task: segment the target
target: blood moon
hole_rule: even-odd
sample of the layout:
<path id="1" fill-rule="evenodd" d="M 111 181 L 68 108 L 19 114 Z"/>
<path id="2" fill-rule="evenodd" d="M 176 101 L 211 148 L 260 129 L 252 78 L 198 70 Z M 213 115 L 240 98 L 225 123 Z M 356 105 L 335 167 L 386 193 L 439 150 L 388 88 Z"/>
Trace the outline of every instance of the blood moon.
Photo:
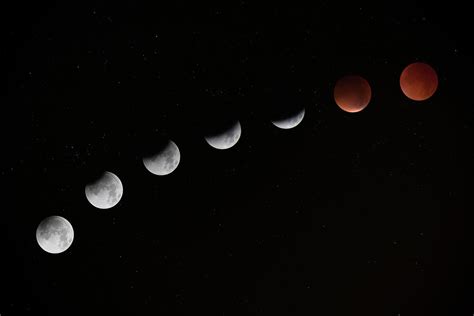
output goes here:
<path id="1" fill-rule="evenodd" d="M 425 63 L 420 62 L 416 62 L 409 65 L 405 68 L 401 74 L 400 79 L 400 86 L 403 93 L 409 98 L 416 101 L 423 101 L 428 99 L 434 94 L 437 89 L 438 85 L 438 77 L 436 71 L 429 65 Z"/>
<path id="2" fill-rule="evenodd" d="M 364 109 L 369 103 L 371 99 L 372 94 L 370 85 L 367 80 L 360 76 L 356 75 L 348 75 L 339 79 L 336 83 L 334 90 L 334 98 L 337 105 L 343 110 L 347 112 L 353 113 L 358 112 Z"/>

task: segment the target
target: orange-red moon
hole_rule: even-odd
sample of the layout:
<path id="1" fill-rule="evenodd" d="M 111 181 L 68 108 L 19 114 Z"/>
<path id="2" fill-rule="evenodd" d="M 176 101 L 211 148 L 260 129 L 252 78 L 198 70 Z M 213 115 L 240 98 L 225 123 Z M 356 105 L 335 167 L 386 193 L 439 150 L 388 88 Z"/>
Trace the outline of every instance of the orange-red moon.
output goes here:
<path id="1" fill-rule="evenodd" d="M 371 88 L 367 80 L 362 77 L 355 75 L 349 75 L 343 77 L 338 80 L 335 86 L 334 91 L 334 98 L 337 105 L 343 110 L 347 112 L 353 113 L 358 112 L 364 109 L 370 102 L 372 93 Z"/>
<path id="2" fill-rule="evenodd" d="M 421 101 L 429 99 L 434 94 L 437 89 L 438 85 L 438 77 L 436 71 L 429 65 L 425 63 L 420 62 L 416 62 L 407 66 L 403 71 L 400 77 L 400 86 L 403 93 L 409 98 L 416 101 Z"/>

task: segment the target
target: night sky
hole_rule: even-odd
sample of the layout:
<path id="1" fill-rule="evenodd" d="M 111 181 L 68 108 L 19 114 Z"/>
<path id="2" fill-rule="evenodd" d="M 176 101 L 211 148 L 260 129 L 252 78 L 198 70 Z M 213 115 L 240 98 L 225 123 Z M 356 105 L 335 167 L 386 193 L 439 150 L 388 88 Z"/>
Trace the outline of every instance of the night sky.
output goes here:
<path id="1" fill-rule="evenodd" d="M 116 1 L 107 3 L 37 1 L 12 3 L 3 8 L 2 68 L 7 76 L 7 87 L 1 98 L 2 183 L 1 242 L 0 315 L 15 315 L 472 315 L 474 311 L 474 205 L 472 197 L 474 169 L 473 52 L 469 5 L 455 0 L 441 4 L 413 1 L 387 3 L 320 1 L 265 5 L 250 1 L 208 3 Z M 412 101 L 401 92 L 399 80 L 404 67 L 418 60 L 430 64 L 438 73 L 439 85 L 433 97 L 425 101 Z M 51 214 L 65 217 L 74 227 L 74 241 L 66 252 L 55 255 L 42 251 L 34 236 L 39 223 Z M 349 74 L 362 75 L 370 84 L 373 96 L 368 106 L 359 113 L 344 112 L 334 103 L 333 90 L 338 79 Z M 102 171 L 114 172 L 123 182 L 123 197 L 115 207 L 103 210 L 91 206 L 84 193 L 84 187 Z M 141 159 L 165 138 L 177 143 L 182 157 L 177 170 L 166 176 L 155 176 L 146 170 Z M 203 138 L 210 130 L 239 119 L 243 132 L 236 146 L 226 150 L 213 149 Z M 277 129 L 271 122 L 275 116 L 304 107 L 306 114 L 300 125 L 290 130 Z"/>

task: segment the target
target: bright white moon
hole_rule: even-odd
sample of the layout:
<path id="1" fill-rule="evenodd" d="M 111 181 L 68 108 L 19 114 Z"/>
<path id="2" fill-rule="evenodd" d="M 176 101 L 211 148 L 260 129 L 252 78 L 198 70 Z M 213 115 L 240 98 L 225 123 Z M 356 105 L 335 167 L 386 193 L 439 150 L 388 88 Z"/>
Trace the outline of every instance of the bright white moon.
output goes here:
<path id="1" fill-rule="evenodd" d="M 237 143 L 240 138 L 241 134 L 241 126 L 239 121 L 236 121 L 236 123 L 226 130 L 220 133 L 204 137 L 208 144 L 214 148 L 222 150 L 231 148 Z"/>
<path id="2" fill-rule="evenodd" d="M 101 209 L 108 209 L 113 207 L 119 202 L 122 197 L 123 193 L 123 187 L 121 182 L 119 178 L 114 174 L 110 172 L 105 172 L 96 182 L 86 185 L 85 190 L 86 197 L 91 204 L 95 207 Z"/>
<path id="3" fill-rule="evenodd" d="M 156 175 L 161 175 L 159 176 L 167 175 L 173 172 L 177 168 L 180 161 L 180 152 L 178 146 L 174 142 L 170 140 L 166 146 L 156 154 L 152 156 L 143 158 L 143 162 L 147 170 Z"/>
<path id="4" fill-rule="evenodd" d="M 56 254 L 61 253 L 65 251 L 69 248 L 73 241 L 74 236 L 74 232 L 72 226 L 65 218 L 58 216 L 50 216 L 41 221 L 36 231 L 36 238 L 39 245 L 43 250 L 47 252 L 52 254 Z"/>

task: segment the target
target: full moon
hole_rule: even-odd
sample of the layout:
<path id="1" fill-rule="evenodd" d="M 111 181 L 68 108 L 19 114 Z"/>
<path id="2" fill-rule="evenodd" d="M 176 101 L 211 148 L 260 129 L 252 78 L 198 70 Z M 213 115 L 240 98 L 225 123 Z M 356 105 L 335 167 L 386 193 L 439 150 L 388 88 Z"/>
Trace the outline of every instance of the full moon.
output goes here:
<path id="1" fill-rule="evenodd" d="M 369 103 L 371 99 L 371 88 L 367 80 L 359 76 L 355 75 L 348 75 L 338 80 L 335 86 L 334 91 L 334 98 L 337 105 L 343 110 L 347 112 L 353 113 L 358 112 L 364 109 Z"/>
<path id="2" fill-rule="evenodd" d="M 86 197 L 91 204 L 95 207 L 101 209 L 107 209 L 112 207 L 116 205 L 120 200 L 122 196 L 123 192 L 123 187 L 121 182 L 119 178 L 114 174 L 110 172 L 105 172 L 98 180 L 90 184 L 86 185 L 85 190 Z"/>
<path id="3" fill-rule="evenodd" d="M 409 98 L 416 101 L 423 101 L 428 99 L 434 94 L 437 89 L 438 85 L 438 77 L 436 71 L 429 65 L 425 63 L 420 62 L 416 62 L 409 65 L 404 69 L 400 77 L 400 86 L 403 93 Z"/>
<path id="4" fill-rule="evenodd" d="M 205 138 L 208 144 L 214 148 L 222 150 L 231 148 L 237 143 L 240 138 L 241 134 L 241 126 L 239 121 L 236 121 L 233 125 L 224 130 L 206 137 Z"/>
<path id="5" fill-rule="evenodd" d="M 71 245 L 73 241 L 74 236 L 74 232 L 72 226 L 69 221 L 62 217 L 58 216 L 50 216 L 41 221 L 36 231 L 36 238 L 39 245 L 43 250 L 47 252 L 52 254 L 56 254 L 61 253 L 67 250 Z"/>
<path id="6" fill-rule="evenodd" d="M 284 118 L 272 121 L 273 124 L 277 127 L 283 129 L 290 129 L 295 127 L 299 125 L 303 119 L 305 114 L 305 109 L 303 108 L 302 110 L 291 116 Z"/>
<path id="7" fill-rule="evenodd" d="M 147 157 L 143 158 L 143 162 L 147 170 L 153 174 L 162 176 L 167 175 L 173 172 L 177 168 L 180 161 L 180 152 L 177 145 L 173 141 L 169 140 L 167 144 L 154 155 Z"/>

